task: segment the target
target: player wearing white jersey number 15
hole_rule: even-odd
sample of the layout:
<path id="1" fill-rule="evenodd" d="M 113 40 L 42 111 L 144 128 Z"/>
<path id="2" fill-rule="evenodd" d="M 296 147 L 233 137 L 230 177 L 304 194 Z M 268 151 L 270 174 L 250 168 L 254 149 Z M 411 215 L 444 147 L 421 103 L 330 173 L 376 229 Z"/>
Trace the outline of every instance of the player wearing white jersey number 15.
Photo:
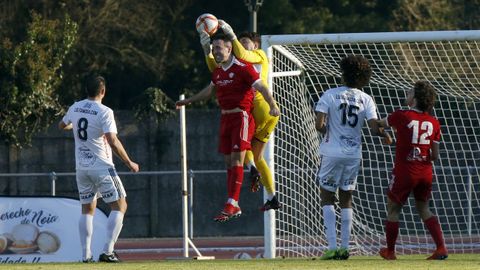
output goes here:
<path id="1" fill-rule="evenodd" d="M 113 248 L 123 225 L 123 218 L 127 208 L 126 193 L 122 183 L 116 172 L 112 157 L 112 150 L 117 154 L 131 171 L 138 172 L 139 168 L 138 164 L 131 161 L 121 142 L 117 137 L 117 128 L 112 110 L 101 103 L 106 91 L 105 80 L 102 76 L 92 76 L 87 79 L 86 84 L 87 99 L 74 103 L 59 123 L 59 128 L 63 130 L 73 130 L 75 142 L 76 172 L 76 178 L 80 201 L 82 205 L 82 213 L 79 223 L 79 227 L 83 256 L 83 262 L 93 262 L 93 255 L 90 248 L 93 230 L 93 220 L 97 199 L 100 195 L 105 202 L 109 204 L 111 211 L 108 218 L 106 243 L 103 252 L 99 257 L 99 261 L 108 262 L 120 262 Z"/>
<path id="2" fill-rule="evenodd" d="M 384 136 L 387 143 L 391 143 L 391 136 L 377 125 L 377 109 L 372 97 L 360 90 L 364 86 L 368 84 L 372 72 L 368 60 L 361 56 L 351 55 L 341 59 L 340 65 L 344 86 L 328 90 L 324 92 L 315 109 L 317 114 L 316 123 L 316 129 L 324 134 L 320 147 L 321 160 L 320 169 L 317 175 L 317 181 L 320 186 L 320 193 L 325 228 L 328 245 L 328 249 L 320 259 L 349 259 L 349 243 L 352 224 L 352 193 L 355 188 L 359 169 L 361 162 L 361 131 L 366 119 L 373 135 Z M 337 190 L 339 190 L 339 205 L 341 209 L 341 247 L 337 250 L 336 235 L 336 223 L 334 202 Z"/>

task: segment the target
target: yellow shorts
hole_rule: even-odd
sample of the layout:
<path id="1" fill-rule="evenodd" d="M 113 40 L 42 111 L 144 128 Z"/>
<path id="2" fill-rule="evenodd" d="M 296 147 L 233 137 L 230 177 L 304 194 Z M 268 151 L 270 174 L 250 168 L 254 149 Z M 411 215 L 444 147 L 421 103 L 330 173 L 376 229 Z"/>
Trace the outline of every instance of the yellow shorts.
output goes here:
<path id="1" fill-rule="evenodd" d="M 265 143 L 269 140 L 270 136 L 277 124 L 279 120 L 279 116 L 272 116 L 269 114 L 270 108 L 267 102 L 261 96 L 260 98 L 256 96 L 254 100 L 254 104 L 252 113 L 253 115 L 256 127 L 255 129 L 254 138 Z"/>

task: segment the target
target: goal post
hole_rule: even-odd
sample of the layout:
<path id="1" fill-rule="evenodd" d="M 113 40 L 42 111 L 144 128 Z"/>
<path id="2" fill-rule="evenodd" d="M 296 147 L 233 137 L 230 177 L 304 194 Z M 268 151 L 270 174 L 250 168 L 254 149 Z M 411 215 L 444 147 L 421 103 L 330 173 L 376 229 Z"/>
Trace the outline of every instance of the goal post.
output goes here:
<path id="1" fill-rule="evenodd" d="M 369 85 L 362 89 L 374 98 L 378 108 L 378 114 L 381 119 L 397 109 L 404 108 L 405 93 L 418 80 L 429 80 L 437 90 L 438 99 L 433 114 L 440 120 L 442 131 L 439 160 L 435 162 L 431 209 L 438 216 L 449 252 L 466 253 L 480 251 L 480 183 L 479 175 L 480 155 L 480 58 L 480 31 L 470 31 L 449 31 L 292 35 L 262 35 L 262 48 L 266 51 L 270 61 L 269 85 L 281 109 L 282 114 L 274 134 L 267 159 L 273 170 L 279 199 L 284 206 L 273 215 L 265 215 L 265 250 L 273 250 L 272 256 L 299 257 L 311 257 L 320 256 L 326 245 L 320 202 L 319 188 L 315 182 L 315 176 L 319 166 L 318 150 L 321 137 L 316 131 L 314 106 L 325 90 L 342 85 L 339 61 L 348 54 L 364 55 L 371 63 L 373 74 Z M 383 146 L 378 137 L 372 137 L 365 124 L 363 132 L 362 166 L 359 173 L 357 189 L 353 197 L 353 226 L 350 246 L 352 255 L 374 255 L 385 243 L 384 224 L 386 216 L 386 190 L 394 162 L 395 146 Z M 414 202 L 411 197 L 402 210 L 397 248 L 398 254 L 429 253 L 434 249 L 434 244 L 415 210 Z M 337 209 L 337 226 L 340 226 L 339 209 Z"/>

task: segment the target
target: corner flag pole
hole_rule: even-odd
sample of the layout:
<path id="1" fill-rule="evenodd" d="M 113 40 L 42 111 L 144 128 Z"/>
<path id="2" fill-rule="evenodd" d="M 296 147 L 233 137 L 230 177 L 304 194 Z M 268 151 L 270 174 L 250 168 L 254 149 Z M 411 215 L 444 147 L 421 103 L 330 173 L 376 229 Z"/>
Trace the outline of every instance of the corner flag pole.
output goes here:
<path id="1" fill-rule="evenodd" d="M 188 258 L 189 256 L 189 250 L 188 241 L 189 237 L 188 232 L 188 201 L 187 178 L 187 167 L 186 144 L 186 135 L 185 106 L 182 106 L 180 110 L 180 131 L 181 153 L 180 151 L 181 159 L 182 195 L 182 215 L 183 223 L 182 221 L 183 227 L 183 257 Z M 184 95 L 180 95 L 180 100 L 184 100 Z"/>
<path id="2" fill-rule="evenodd" d="M 195 246 L 189 237 L 189 231 L 188 200 L 189 193 L 187 181 L 188 175 L 187 161 L 186 140 L 186 125 L 185 106 L 180 107 L 180 139 L 181 149 L 180 153 L 181 157 L 181 161 L 182 193 L 182 204 L 183 238 L 183 254 L 182 258 L 177 259 L 189 259 L 189 246 L 191 246 L 197 255 L 194 259 L 203 260 L 216 258 L 212 256 L 203 256 Z M 186 97 L 182 94 L 179 99 L 182 100 Z"/>

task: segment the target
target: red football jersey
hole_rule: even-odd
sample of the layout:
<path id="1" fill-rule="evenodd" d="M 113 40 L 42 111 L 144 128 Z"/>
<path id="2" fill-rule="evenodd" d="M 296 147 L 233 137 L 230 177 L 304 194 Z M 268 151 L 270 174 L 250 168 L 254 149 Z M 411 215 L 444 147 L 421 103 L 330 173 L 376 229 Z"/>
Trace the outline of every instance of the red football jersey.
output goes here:
<path id="1" fill-rule="evenodd" d="M 228 110 L 238 107 L 245 111 L 250 112 L 253 105 L 253 100 L 255 91 L 251 86 L 259 79 L 259 75 L 251 64 L 242 62 L 234 57 L 231 64 L 228 68 L 224 69 L 220 66 L 215 69 L 212 74 L 212 81 L 216 88 L 216 96 L 221 109 Z"/>
<path id="2" fill-rule="evenodd" d="M 416 110 L 410 109 L 412 110 L 398 110 L 388 116 L 388 125 L 395 128 L 397 141 L 396 146 L 395 167 L 402 167 L 406 165 L 412 170 L 426 168 L 432 168 L 430 151 L 433 143 L 439 143 L 441 136 L 440 125 L 438 120 L 430 114 Z"/>

